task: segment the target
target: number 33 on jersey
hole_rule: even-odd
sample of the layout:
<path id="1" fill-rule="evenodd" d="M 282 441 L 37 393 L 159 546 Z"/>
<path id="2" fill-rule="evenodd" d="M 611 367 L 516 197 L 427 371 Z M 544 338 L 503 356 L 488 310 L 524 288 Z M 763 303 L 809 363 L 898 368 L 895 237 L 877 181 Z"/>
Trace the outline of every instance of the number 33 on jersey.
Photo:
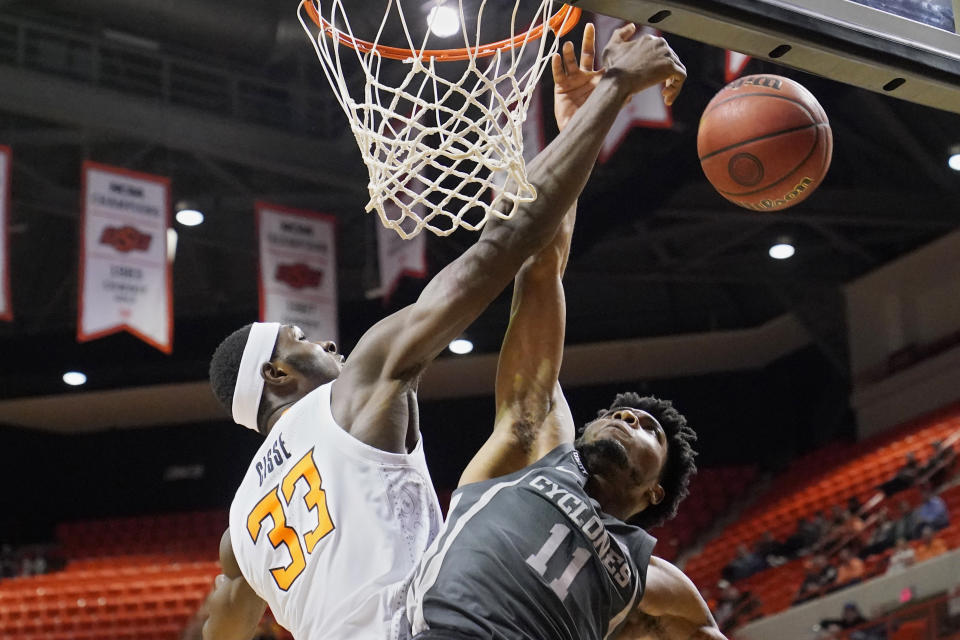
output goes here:
<path id="1" fill-rule="evenodd" d="M 265 536 L 274 549 L 284 546 L 290 556 L 290 563 L 285 566 L 271 568 L 270 572 L 279 588 L 286 592 L 306 567 L 306 557 L 312 553 L 318 542 L 336 528 L 328 511 L 325 492 L 322 487 L 322 478 L 313 457 L 312 448 L 290 470 L 275 487 L 263 496 L 250 512 L 246 520 L 246 529 L 255 545 L 259 544 L 264 530 L 265 521 L 272 520 L 272 526 Z M 298 531 L 287 524 L 291 509 L 305 508 L 309 512 L 316 511 L 316 526 L 310 531 Z M 293 500 L 295 489 L 300 482 L 305 483 L 306 490 L 301 502 Z M 302 518 L 296 519 L 300 522 L 310 522 Z"/>

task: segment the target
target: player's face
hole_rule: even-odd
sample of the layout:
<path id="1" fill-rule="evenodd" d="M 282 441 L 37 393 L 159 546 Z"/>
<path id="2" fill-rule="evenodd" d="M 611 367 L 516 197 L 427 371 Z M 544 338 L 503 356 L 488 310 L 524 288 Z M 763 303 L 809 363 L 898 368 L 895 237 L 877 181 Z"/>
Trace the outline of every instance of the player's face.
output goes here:
<path id="1" fill-rule="evenodd" d="M 667 459 L 668 447 L 666 433 L 658 421 L 650 414 L 639 409 L 629 408 L 618 408 L 609 411 L 587 425 L 584 433 L 578 441 L 578 448 L 588 459 L 584 461 L 591 473 L 598 480 L 594 483 L 601 495 L 596 497 L 608 512 L 618 515 L 611 510 L 607 503 L 628 517 L 659 501 L 662 497 L 662 489 L 659 484 L 660 474 Z"/>
<path id="2" fill-rule="evenodd" d="M 283 325 L 278 335 L 276 351 L 278 358 L 287 364 L 293 374 L 302 377 L 309 387 L 315 388 L 338 377 L 342 369 L 344 357 L 338 353 L 336 345 L 331 341 L 310 342 L 302 330 L 294 325 Z"/>

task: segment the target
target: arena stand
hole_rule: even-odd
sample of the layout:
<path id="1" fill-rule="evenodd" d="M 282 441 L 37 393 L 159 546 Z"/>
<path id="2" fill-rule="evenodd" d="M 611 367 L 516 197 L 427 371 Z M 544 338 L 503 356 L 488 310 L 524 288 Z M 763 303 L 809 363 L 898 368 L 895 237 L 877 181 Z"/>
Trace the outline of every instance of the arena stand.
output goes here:
<path id="1" fill-rule="evenodd" d="M 757 478 L 757 469 L 753 467 L 737 467 L 709 468 L 701 469 L 691 482 L 689 496 L 682 504 L 676 517 L 660 527 L 651 529 L 650 533 L 658 539 L 655 553 L 662 558 L 673 561 L 687 548 L 737 501 Z"/>
<path id="2" fill-rule="evenodd" d="M 180 639 L 204 601 L 220 568 L 216 557 L 220 538 L 228 523 L 226 510 L 112 519 L 60 524 L 57 529 L 58 551 L 66 561 L 63 570 L 41 575 L 16 577 L 0 582 L 0 637 L 27 640 L 169 640 Z M 689 500 L 676 519 L 652 532 L 662 541 L 657 552 L 672 559 L 729 508 L 757 476 L 754 467 L 705 468 L 693 481 Z M 264 636 L 280 639 L 289 637 L 266 616 Z M 449 491 L 440 491 L 442 503 L 449 502 Z"/>
<path id="3" fill-rule="evenodd" d="M 933 441 L 946 441 L 958 450 L 957 438 L 960 431 L 960 406 L 952 406 L 924 419 L 907 424 L 865 441 L 854 444 L 834 444 L 795 461 L 787 471 L 774 480 L 769 491 L 744 512 L 743 516 L 723 530 L 686 564 L 685 571 L 704 592 L 711 592 L 721 579 L 721 571 L 735 556 L 736 548 L 742 543 L 751 549 L 767 530 L 781 541 L 793 532 L 799 518 L 810 517 L 817 511 L 828 512 L 832 506 L 844 504 L 853 496 L 863 504 L 861 515 L 868 524 L 876 509 L 905 499 L 914 507 L 920 502 L 920 491 L 915 487 L 886 498 L 876 488 L 891 478 L 902 465 L 907 452 L 917 452 L 925 457 Z M 804 578 L 808 558 L 801 557 L 759 572 L 734 584 L 741 593 L 753 593 L 759 601 L 749 619 L 767 616 L 790 607 Z M 960 547 L 960 487 L 953 480 L 940 494 L 951 514 L 951 525 L 938 533 L 951 549 Z M 890 551 L 866 558 L 866 579 L 884 572 Z M 827 554 L 838 549 L 822 549 Z"/>
<path id="4" fill-rule="evenodd" d="M 126 518 L 66 524 L 58 526 L 57 537 L 67 562 L 64 570 L 44 575 L 12 578 L 0 584 L 0 637 L 21 640 L 170 640 L 178 638 L 205 598 L 219 569 L 216 557 L 220 537 L 226 526 L 226 511 L 214 511 L 151 517 Z"/>

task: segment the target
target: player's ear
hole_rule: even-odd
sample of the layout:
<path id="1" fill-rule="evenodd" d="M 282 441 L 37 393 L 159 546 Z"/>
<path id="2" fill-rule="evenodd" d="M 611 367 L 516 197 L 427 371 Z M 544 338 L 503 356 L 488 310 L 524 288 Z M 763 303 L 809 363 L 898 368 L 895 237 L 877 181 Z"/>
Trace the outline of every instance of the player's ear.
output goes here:
<path id="1" fill-rule="evenodd" d="M 284 363 L 278 360 L 273 360 L 263 364 L 261 368 L 261 374 L 264 379 L 266 385 L 274 387 L 285 386 L 294 382 L 293 378 L 288 374 L 290 373 Z"/>
<path id="2" fill-rule="evenodd" d="M 660 503 L 665 496 L 665 491 L 663 487 L 659 483 L 650 489 L 648 493 L 649 501 L 651 505 L 656 505 Z"/>

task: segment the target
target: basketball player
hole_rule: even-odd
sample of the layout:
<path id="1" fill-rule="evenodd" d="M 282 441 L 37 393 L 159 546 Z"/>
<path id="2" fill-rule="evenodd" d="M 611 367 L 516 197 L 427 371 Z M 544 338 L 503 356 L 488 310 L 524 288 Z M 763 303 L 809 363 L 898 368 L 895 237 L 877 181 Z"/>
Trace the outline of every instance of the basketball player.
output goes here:
<path id="1" fill-rule="evenodd" d="M 573 225 L 571 212 L 549 247 L 527 262 L 516 277 L 510 323 L 501 349 L 496 382 L 496 420 L 493 434 L 464 471 L 445 526 L 424 557 L 408 597 L 409 617 L 417 640 L 554 639 L 648 638 L 661 639 L 723 639 L 706 605 L 693 584 L 675 566 L 652 555 L 655 540 L 643 531 L 674 515 L 695 470 L 691 445 L 696 436 L 670 402 L 631 393 L 622 394 L 574 439 L 574 423 L 558 381 L 565 327 L 565 303 L 561 278 L 567 262 Z M 558 126 L 563 128 L 576 108 L 598 83 L 601 74 L 593 70 L 593 32 L 587 27 L 579 67 L 571 45 L 552 61 L 556 84 L 573 94 L 566 100 L 556 100 Z"/>
<path id="2" fill-rule="evenodd" d="M 665 100 L 673 102 L 685 78 L 685 69 L 662 39 L 647 37 L 632 41 L 633 27 L 622 30 L 604 51 L 605 75 L 562 134 L 529 165 L 529 175 L 539 194 L 535 202 L 525 205 L 509 220 L 490 219 L 476 244 L 435 276 L 415 303 L 381 321 L 365 333 L 348 360 L 342 359 L 331 342 L 309 342 L 298 328 L 260 322 L 237 331 L 220 344 L 211 364 L 211 382 L 218 397 L 237 422 L 259 432 L 266 438 L 245 475 L 230 510 L 230 527 L 221 540 L 222 576 L 218 576 L 203 634 L 206 639 L 250 638 L 268 602 L 277 620 L 299 639 L 379 640 L 402 637 L 410 631 L 403 618 L 406 589 L 418 560 L 440 527 L 440 513 L 424 460 L 417 416 L 416 387 L 423 369 L 474 320 L 515 275 L 526 258 L 547 245 L 588 177 L 602 140 L 625 100 L 633 93 L 666 81 Z"/>

